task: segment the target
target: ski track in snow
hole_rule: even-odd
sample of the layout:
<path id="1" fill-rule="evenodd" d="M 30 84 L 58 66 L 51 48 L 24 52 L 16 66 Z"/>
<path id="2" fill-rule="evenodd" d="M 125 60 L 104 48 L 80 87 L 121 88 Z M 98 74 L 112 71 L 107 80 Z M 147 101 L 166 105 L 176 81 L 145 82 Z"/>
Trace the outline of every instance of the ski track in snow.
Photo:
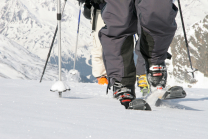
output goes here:
<path id="1" fill-rule="evenodd" d="M 45 81 L 40 84 L 38 81 L 24 80 L 6 79 L 0 78 L 0 139 L 26 139 L 30 138 L 35 139 L 46 138 L 55 139 L 59 138 L 82 139 L 86 138 L 103 139 L 131 139 L 135 138 L 148 139 L 177 139 L 208 139 L 208 118 L 207 120 L 208 113 L 208 95 L 207 93 L 208 89 L 190 88 L 186 88 L 187 96 L 185 99 L 170 100 L 164 101 L 161 107 L 152 107 L 153 111 L 125 110 L 123 106 L 119 104 L 118 100 L 112 98 L 112 93 L 110 90 L 108 95 L 106 95 L 106 87 L 91 83 L 77 83 L 69 82 L 71 91 L 63 93 L 63 98 L 59 98 L 57 92 L 49 92 L 50 88 L 54 82 L 49 81 Z M 142 97 L 137 87 L 137 97 Z"/>

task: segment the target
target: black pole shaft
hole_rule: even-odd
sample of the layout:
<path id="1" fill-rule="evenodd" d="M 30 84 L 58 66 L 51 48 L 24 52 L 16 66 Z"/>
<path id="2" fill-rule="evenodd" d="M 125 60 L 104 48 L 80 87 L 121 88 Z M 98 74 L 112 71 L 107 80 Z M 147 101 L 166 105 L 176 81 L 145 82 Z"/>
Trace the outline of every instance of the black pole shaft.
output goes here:
<path id="1" fill-rule="evenodd" d="M 180 13 L 181 20 L 183 29 L 185 41 L 187 49 L 187 52 L 190 64 L 192 71 L 193 69 L 191 59 L 189 49 L 187 38 L 186 34 L 185 27 L 183 19 L 182 11 L 181 7 L 180 0 L 178 0 L 178 4 Z M 192 72 L 192 75 L 194 79 L 194 72 Z"/>
<path id="2" fill-rule="evenodd" d="M 57 24 L 56 28 L 53 38 L 49 51 L 49 52 L 47 56 L 47 57 L 44 68 L 42 74 L 40 81 L 41 82 L 44 74 L 45 72 L 45 68 L 46 70 L 47 65 L 51 52 L 51 51 L 53 47 L 53 46 L 56 36 L 58 30 L 58 26 Z M 63 14 L 67 0 L 65 0 L 65 2 L 62 12 L 62 16 Z"/>

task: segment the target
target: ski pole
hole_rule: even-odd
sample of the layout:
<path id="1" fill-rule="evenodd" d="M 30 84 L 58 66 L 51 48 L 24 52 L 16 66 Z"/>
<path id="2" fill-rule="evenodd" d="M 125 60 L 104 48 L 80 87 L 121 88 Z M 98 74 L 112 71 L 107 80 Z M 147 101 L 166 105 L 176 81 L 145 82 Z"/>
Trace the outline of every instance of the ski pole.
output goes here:
<path id="1" fill-rule="evenodd" d="M 193 69 L 190 55 L 189 49 L 188 42 L 186 34 L 185 27 L 183 19 L 182 11 L 181 7 L 180 0 L 178 0 L 178 3 L 180 14 L 182 24 L 184 36 L 186 45 L 187 51 L 188 56 L 191 68 L 192 71 L 191 71 L 193 79 L 194 79 L 194 72 L 198 70 L 197 69 Z M 197 80 L 193 81 L 196 82 L 196 81 Z"/>
<path id="2" fill-rule="evenodd" d="M 77 55 L 77 49 L 78 41 L 79 31 L 80 19 L 81 15 L 81 11 L 82 3 L 80 3 L 79 13 L 78 22 L 77 34 L 76 43 L 75 52 L 74 65 L 73 69 L 75 70 L 76 59 Z"/>
<path id="3" fill-rule="evenodd" d="M 57 24 L 55 31 L 52 41 L 49 51 L 48 55 L 47 56 L 47 57 L 44 68 L 42 74 L 40 81 L 41 82 L 44 75 L 47 64 L 50 56 L 53 45 L 55 40 L 58 29 L 58 25 Z M 62 12 L 61 16 L 62 14 L 63 16 L 63 14 L 67 0 L 65 0 L 64 6 Z"/>

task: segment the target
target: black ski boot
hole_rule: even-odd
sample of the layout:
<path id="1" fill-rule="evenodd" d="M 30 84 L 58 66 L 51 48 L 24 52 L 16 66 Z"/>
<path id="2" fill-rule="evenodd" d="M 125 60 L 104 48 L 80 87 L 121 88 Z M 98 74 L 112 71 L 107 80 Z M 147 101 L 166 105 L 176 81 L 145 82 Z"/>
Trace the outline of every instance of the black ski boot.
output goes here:
<path id="1" fill-rule="evenodd" d="M 113 87 L 113 97 L 118 99 L 122 105 L 124 105 L 127 110 L 129 107 L 129 103 L 136 98 L 135 91 L 135 87 L 134 85 L 130 86 L 124 86 L 120 83 L 117 81 L 115 81 Z"/>
<path id="2" fill-rule="evenodd" d="M 125 86 L 119 82 L 114 80 L 115 79 L 109 78 L 108 79 L 108 84 L 106 92 L 107 95 L 108 93 L 108 89 L 110 89 L 112 85 L 113 87 L 113 97 L 119 100 L 121 104 L 125 106 L 126 109 L 143 110 L 151 110 L 151 108 L 147 102 L 146 104 L 146 101 L 142 99 L 135 99 L 136 97 L 135 91 L 135 87 L 136 86 L 132 85 Z"/>
<path id="3" fill-rule="evenodd" d="M 167 79 L 167 70 L 164 62 L 163 64 L 159 65 L 152 65 L 149 67 L 148 76 L 148 80 L 153 87 L 160 87 L 162 88 L 160 89 L 165 88 Z"/>

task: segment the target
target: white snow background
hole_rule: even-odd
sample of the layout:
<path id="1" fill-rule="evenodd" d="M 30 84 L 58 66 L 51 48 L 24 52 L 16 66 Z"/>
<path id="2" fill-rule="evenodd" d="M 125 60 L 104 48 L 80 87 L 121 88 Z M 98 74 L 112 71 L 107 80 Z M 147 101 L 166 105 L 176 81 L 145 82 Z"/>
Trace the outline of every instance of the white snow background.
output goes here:
<path id="1" fill-rule="evenodd" d="M 105 94 L 106 86 L 101 86 L 94 83 L 79 83 L 69 82 L 71 91 L 63 93 L 63 98 L 59 98 L 57 92 L 50 92 L 49 88 L 54 83 L 50 81 L 45 81 L 40 84 L 38 81 L 34 81 L 14 79 L 4 79 L 0 78 L 0 138 L 3 139 L 65 139 L 83 139 L 87 138 L 100 139 L 178 139 L 208 139 L 208 111 L 208 95 L 207 93 L 208 89 L 185 88 L 188 94 L 185 99 L 170 100 L 166 101 L 161 107 L 152 107 L 153 111 L 126 110 L 120 103 L 118 100 L 112 98 L 112 93 L 110 90 L 108 95 Z M 137 97 L 141 97 L 138 87 L 136 90 Z"/>

